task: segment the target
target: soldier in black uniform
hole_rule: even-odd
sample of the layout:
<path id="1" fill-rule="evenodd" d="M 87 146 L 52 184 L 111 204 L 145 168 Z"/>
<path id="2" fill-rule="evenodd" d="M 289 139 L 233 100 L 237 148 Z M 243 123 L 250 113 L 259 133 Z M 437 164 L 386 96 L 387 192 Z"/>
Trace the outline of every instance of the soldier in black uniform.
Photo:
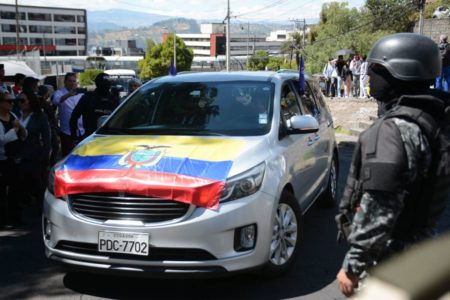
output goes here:
<path id="1" fill-rule="evenodd" d="M 433 235 L 436 222 L 446 206 L 450 179 L 450 120 L 449 93 L 429 89 L 435 78 L 441 71 L 441 61 L 437 45 L 429 38 L 411 33 L 401 33 L 383 37 L 373 47 L 368 55 L 371 95 L 386 105 L 386 114 L 361 135 L 355 149 L 344 194 L 339 207 L 340 213 L 336 218 L 341 236 L 344 236 L 350 245 L 341 269 L 337 275 L 338 284 L 344 295 L 351 296 L 370 268 L 392 254 L 402 250 L 410 245 Z"/>
<path id="2" fill-rule="evenodd" d="M 108 74 L 104 73 L 101 73 L 96 76 L 95 81 L 96 87 L 95 91 L 86 93 L 80 100 L 73 111 L 70 120 L 70 127 L 72 138 L 77 141 L 78 141 L 92 134 L 97 128 L 97 120 L 102 116 L 111 114 L 119 104 L 119 97 L 111 92 L 111 82 Z M 76 137 L 77 127 L 77 121 L 81 115 L 85 131 L 85 136 L 81 137 Z"/>

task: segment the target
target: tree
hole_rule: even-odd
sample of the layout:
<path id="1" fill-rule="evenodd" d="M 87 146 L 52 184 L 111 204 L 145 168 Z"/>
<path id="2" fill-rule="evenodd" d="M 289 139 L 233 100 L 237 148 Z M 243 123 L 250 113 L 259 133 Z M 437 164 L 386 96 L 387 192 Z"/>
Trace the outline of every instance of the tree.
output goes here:
<path id="1" fill-rule="evenodd" d="M 292 68 L 292 60 L 295 56 L 295 64 L 298 65 L 299 63 L 300 53 L 303 48 L 303 38 L 300 32 L 294 32 L 292 35 L 291 39 L 283 43 L 281 47 L 281 53 L 285 54 L 289 54 L 290 60 L 289 65 L 290 63 L 290 68 Z"/>
<path id="2" fill-rule="evenodd" d="M 155 41 L 151 39 L 147 39 L 147 44 L 146 51 L 144 59 L 140 60 L 139 63 L 140 75 L 141 79 L 149 79 L 153 77 L 152 74 L 150 67 L 150 62 L 151 58 L 150 54 L 152 50 L 155 46 L 156 45 Z"/>
<path id="3" fill-rule="evenodd" d="M 406 32 L 411 30 L 418 19 L 418 5 L 411 4 L 411 0 L 367 0 L 365 7 L 365 11 L 368 20 L 372 20 L 372 32 L 380 30 L 391 30 L 395 32 Z"/>
<path id="4" fill-rule="evenodd" d="M 271 57 L 270 56 L 269 61 L 266 66 L 268 70 L 276 71 L 282 69 L 288 69 L 293 67 L 288 65 L 291 63 L 286 58 L 278 57 Z"/>
<path id="5" fill-rule="evenodd" d="M 336 58 L 336 51 L 343 49 L 350 49 L 362 55 L 367 54 L 373 43 L 381 37 L 388 34 L 394 33 L 397 26 L 397 19 L 388 13 L 378 17 L 383 26 L 382 28 L 378 28 L 373 25 L 374 16 L 366 6 L 360 10 L 354 8 L 350 10 L 347 3 L 331 2 L 323 5 L 320 16 L 320 24 L 311 29 L 310 37 L 311 43 L 305 47 L 305 68 L 308 73 L 320 73 L 329 58 Z M 413 10 L 409 17 L 416 12 Z M 383 2 L 388 2 L 388 0 L 383 0 Z M 371 9 L 375 9 L 374 5 Z"/>
<path id="6" fill-rule="evenodd" d="M 95 85 L 95 82 L 94 81 L 97 75 L 105 71 L 101 70 L 102 69 L 87 69 L 82 73 L 80 75 L 80 86 L 83 87 L 91 86 Z"/>
<path id="7" fill-rule="evenodd" d="M 248 66 L 249 64 L 249 70 L 254 70 L 252 71 L 261 70 L 265 70 L 267 63 L 268 65 L 269 60 L 269 56 L 267 51 L 263 50 L 257 50 L 254 56 L 249 57 Z"/>
<path id="8" fill-rule="evenodd" d="M 141 71 L 141 75 L 142 79 L 148 79 L 156 77 L 163 76 L 168 74 L 171 62 L 173 59 L 173 34 L 169 34 L 167 40 L 160 44 L 151 47 L 150 51 L 147 51 L 144 61 L 141 65 L 141 70 L 148 68 L 145 74 Z M 190 70 L 194 55 L 192 49 L 187 48 L 184 42 L 180 38 L 176 37 L 176 66 L 177 72 Z"/>

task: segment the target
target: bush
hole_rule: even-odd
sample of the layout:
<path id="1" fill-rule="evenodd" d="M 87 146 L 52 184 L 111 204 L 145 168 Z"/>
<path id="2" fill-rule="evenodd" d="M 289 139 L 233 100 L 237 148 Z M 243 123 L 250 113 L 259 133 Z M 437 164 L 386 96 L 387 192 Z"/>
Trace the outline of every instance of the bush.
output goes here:
<path id="1" fill-rule="evenodd" d="M 103 70 L 99 69 L 89 69 L 84 72 L 80 74 L 80 85 L 81 87 L 85 87 L 95 85 L 95 83 L 94 81 L 97 75 L 103 72 Z"/>

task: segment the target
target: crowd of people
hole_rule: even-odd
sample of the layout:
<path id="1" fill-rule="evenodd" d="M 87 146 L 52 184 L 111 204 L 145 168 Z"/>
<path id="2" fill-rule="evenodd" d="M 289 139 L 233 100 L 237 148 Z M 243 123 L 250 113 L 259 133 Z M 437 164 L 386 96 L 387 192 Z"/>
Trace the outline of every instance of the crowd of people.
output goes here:
<path id="1" fill-rule="evenodd" d="M 350 97 L 369 98 L 368 87 L 367 64 L 365 55 L 361 56 L 357 54 L 351 56 L 349 59 L 345 60 L 343 55 L 339 55 L 337 59 L 329 58 L 323 70 L 322 74 L 326 84 L 325 93 L 327 97 L 343 97 L 348 98 Z"/>
<path id="2" fill-rule="evenodd" d="M 351 97 L 363 99 L 370 98 L 370 94 L 368 68 L 368 64 L 366 61 L 366 55 L 355 54 L 351 54 L 346 61 L 343 55 L 338 55 L 337 59 L 329 58 L 322 71 L 322 77 L 325 81 L 325 95 L 328 97 L 343 97 L 347 98 Z M 448 92 L 450 84 L 450 46 L 447 35 L 440 35 L 439 46 L 442 62 L 442 71 L 437 77 L 434 85 L 436 89 Z"/>
<path id="3" fill-rule="evenodd" d="M 49 170 L 56 162 L 60 158 L 68 155 L 78 142 L 95 131 L 97 126 L 97 120 L 100 116 L 110 114 L 119 104 L 122 99 L 113 91 L 108 73 L 101 73 L 95 78 L 96 89 L 91 92 L 85 92 L 78 88 L 77 77 L 76 73 L 67 73 L 64 78 L 64 87 L 55 91 L 53 85 L 39 85 L 38 79 L 20 74 L 14 75 L 14 85 L 10 86 L 5 81 L 5 74 L 4 65 L 0 64 L 0 228 L 20 226 L 23 207 L 36 207 L 36 214 L 41 214 Z M 130 94 L 140 86 L 142 82 L 133 78 L 129 83 L 128 90 Z"/>

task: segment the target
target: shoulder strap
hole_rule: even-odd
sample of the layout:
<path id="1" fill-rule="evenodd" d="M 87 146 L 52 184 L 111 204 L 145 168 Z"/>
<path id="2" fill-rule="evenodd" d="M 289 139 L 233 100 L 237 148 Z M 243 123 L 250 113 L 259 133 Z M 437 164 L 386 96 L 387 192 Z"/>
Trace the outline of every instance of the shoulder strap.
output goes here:
<path id="1" fill-rule="evenodd" d="M 430 143 L 435 139 L 438 133 L 437 129 L 440 127 L 434 116 L 420 108 L 414 104 L 421 103 L 426 103 L 427 97 L 434 98 L 433 96 L 425 95 L 408 95 L 408 96 L 400 98 L 396 106 L 387 112 L 384 118 L 400 118 L 415 123 L 422 129 L 429 140 Z M 444 108 L 442 107 L 438 110 L 441 110 L 440 114 L 442 115 Z M 407 103 L 413 105 L 404 105 Z"/>

